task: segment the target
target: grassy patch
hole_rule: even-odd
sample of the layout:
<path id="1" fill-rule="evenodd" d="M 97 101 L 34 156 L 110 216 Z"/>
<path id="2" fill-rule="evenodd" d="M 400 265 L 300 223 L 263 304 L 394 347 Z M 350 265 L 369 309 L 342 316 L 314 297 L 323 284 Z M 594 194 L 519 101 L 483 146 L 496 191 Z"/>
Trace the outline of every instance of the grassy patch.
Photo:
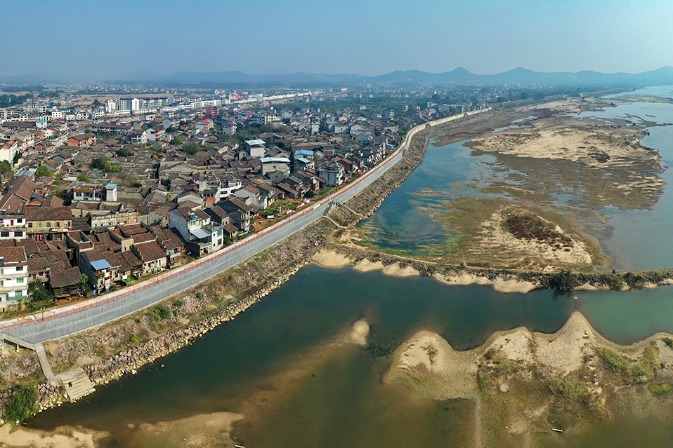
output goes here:
<path id="1" fill-rule="evenodd" d="M 504 216 L 505 218 L 503 225 L 505 230 L 517 239 L 534 240 L 548 244 L 559 248 L 572 246 L 572 240 L 567 236 L 557 231 L 555 225 L 543 219 L 539 216 L 533 213 L 525 211 L 510 211 Z"/>
<path id="2" fill-rule="evenodd" d="M 14 390 L 5 407 L 4 416 L 7 421 L 14 422 L 22 422 L 36 413 L 37 409 L 36 403 L 38 398 L 38 393 L 36 388 L 32 386 L 18 385 Z"/>
<path id="3" fill-rule="evenodd" d="M 608 368 L 618 374 L 623 375 L 626 380 L 630 382 L 642 383 L 650 381 L 654 378 L 660 362 L 656 348 L 649 346 L 644 349 L 642 358 L 637 362 L 633 362 L 621 355 L 607 348 L 598 348 L 596 351 Z"/>
<path id="4" fill-rule="evenodd" d="M 155 307 L 150 310 L 149 316 L 156 321 L 160 321 L 167 320 L 171 318 L 172 314 L 169 308 L 163 304 Z"/>
<path id="5" fill-rule="evenodd" d="M 558 378 L 553 381 L 552 388 L 554 393 L 561 396 L 565 399 L 573 402 L 588 401 L 588 393 L 586 388 L 582 381 L 572 376 L 567 376 L 562 378 Z"/>
<path id="6" fill-rule="evenodd" d="M 659 384 L 651 383 L 649 384 L 648 385 L 648 389 L 653 395 L 657 396 L 666 394 L 673 390 L 673 385 L 669 383 L 665 383 Z"/>

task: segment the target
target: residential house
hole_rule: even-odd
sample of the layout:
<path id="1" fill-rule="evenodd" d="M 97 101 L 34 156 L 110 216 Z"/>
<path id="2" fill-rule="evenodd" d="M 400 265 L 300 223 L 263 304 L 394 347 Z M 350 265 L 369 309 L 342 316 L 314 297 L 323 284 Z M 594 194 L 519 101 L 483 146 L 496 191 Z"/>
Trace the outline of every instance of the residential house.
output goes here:
<path id="1" fill-rule="evenodd" d="M 113 257 L 113 252 L 102 252 L 94 250 L 86 252 L 80 254 L 79 267 L 82 273 L 87 276 L 89 285 L 91 286 L 94 295 L 109 291 L 114 281 L 114 279 L 120 266 L 117 257 Z"/>
<path id="2" fill-rule="evenodd" d="M 184 202 L 169 213 L 169 227 L 175 228 L 187 243 L 189 253 L 195 256 L 200 256 L 220 249 L 224 244 L 224 237 L 222 227 L 211 222 L 211 217 L 201 209 L 201 205 L 193 202 Z"/>
<path id="3" fill-rule="evenodd" d="M 245 141 L 245 147 L 248 155 L 253 158 L 261 158 L 265 156 L 266 149 L 265 146 L 265 141 L 258 139 L 253 140 L 249 140 Z"/>
<path id="4" fill-rule="evenodd" d="M 153 226 L 149 229 L 155 237 L 157 242 L 165 252 L 167 256 L 167 263 L 168 268 L 178 265 L 185 251 L 185 242 L 175 228 L 165 229 L 158 226 Z"/>
<path id="5" fill-rule="evenodd" d="M 28 299 L 28 261 L 24 247 L 0 247 L 0 311 L 5 311 L 9 309 L 14 308 L 23 300 Z"/>
<path id="6" fill-rule="evenodd" d="M 231 217 L 233 223 L 237 228 L 246 232 L 249 231 L 254 215 L 257 211 L 257 207 L 248 204 L 235 197 L 231 197 L 217 204 L 220 207 Z"/>
<path id="7" fill-rule="evenodd" d="M 0 161 L 6 161 L 12 164 L 18 152 L 18 143 L 14 140 L 7 140 L 9 141 L 0 142 Z"/>
<path id="8" fill-rule="evenodd" d="M 215 205 L 215 206 L 204 209 L 204 212 L 208 214 L 211 218 L 211 222 L 213 222 L 219 225 L 223 228 L 223 232 L 225 237 L 231 239 L 235 237 L 238 233 L 238 228 L 233 225 L 231 218 L 220 206 Z"/>
<path id="9" fill-rule="evenodd" d="M 142 261 L 142 275 L 157 274 L 165 269 L 167 265 L 167 252 L 159 245 L 155 239 L 152 240 L 135 243 L 132 248 L 133 253 Z"/>
<path id="10" fill-rule="evenodd" d="M 84 294 L 83 293 L 81 275 L 81 270 L 77 267 L 72 267 L 58 266 L 52 271 L 52 275 L 49 282 L 52 290 L 56 299 L 61 299 Z"/>
<path id="11" fill-rule="evenodd" d="M 93 146 L 96 142 L 96 135 L 93 133 L 88 133 L 84 134 L 79 134 L 72 136 L 67 139 L 66 143 L 68 147 L 76 147 L 80 148 Z"/>
<path id="12" fill-rule="evenodd" d="M 345 172 L 342 164 L 337 163 L 329 163 L 319 168 L 318 172 L 320 177 L 326 180 L 326 185 L 330 187 L 336 187 L 342 184 L 345 180 Z"/>
<path id="13" fill-rule="evenodd" d="M 72 222 L 73 218 L 70 208 L 62 206 L 52 207 L 44 207 L 29 206 L 24 208 L 24 212 L 27 228 L 27 237 L 37 240 L 45 240 L 64 239 L 67 233 L 72 227 Z"/>

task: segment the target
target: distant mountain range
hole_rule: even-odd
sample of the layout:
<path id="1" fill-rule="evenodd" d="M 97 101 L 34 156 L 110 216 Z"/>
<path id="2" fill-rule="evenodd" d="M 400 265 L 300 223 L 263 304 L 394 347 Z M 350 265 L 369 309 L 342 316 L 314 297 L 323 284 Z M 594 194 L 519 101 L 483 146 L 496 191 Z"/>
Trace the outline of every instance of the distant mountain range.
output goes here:
<path id="1" fill-rule="evenodd" d="M 537 72 L 520 67 L 502 73 L 487 75 L 474 74 L 460 67 L 448 72 L 434 73 L 416 70 L 397 71 L 377 76 L 369 76 L 353 74 L 321 74 L 299 73 L 276 75 L 252 75 L 238 71 L 214 72 L 180 72 L 169 75 L 151 76 L 136 78 L 132 80 L 168 84 L 209 84 L 262 86 L 266 85 L 289 86 L 375 84 L 408 85 L 430 84 L 435 85 L 595 85 L 644 85 L 673 84 L 673 67 L 664 67 L 656 70 L 633 74 L 629 73 L 603 73 L 591 71 L 569 72 Z"/>
<path id="2" fill-rule="evenodd" d="M 145 74 L 127 75 L 123 79 L 109 80 L 109 82 L 138 84 L 147 83 L 167 85 L 230 86 L 276 86 L 299 87 L 378 84 L 407 86 L 412 85 L 571 85 L 596 85 L 604 86 L 625 85 L 636 86 L 673 84 L 673 67 L 665 67 L 655 70 L 638 73 L 604 73 L 592 71 L 568 72 L 538 72 L 519 67 L 499 74 L 479 75 L 460 67 L 451 71 L 440 73 L 432 73 L 418 70 L 396 71 L 384 75 L 370 76 L 351 74 L 319 74 L 305 73 L 253 75 L 238 71 L 206 72 L 187 71 L 174 73 L 169 75 Z M 0 82 L 30 84 L 56 81 L 33 75 L 22 77 L 17 76 L 0 77 Z"/>

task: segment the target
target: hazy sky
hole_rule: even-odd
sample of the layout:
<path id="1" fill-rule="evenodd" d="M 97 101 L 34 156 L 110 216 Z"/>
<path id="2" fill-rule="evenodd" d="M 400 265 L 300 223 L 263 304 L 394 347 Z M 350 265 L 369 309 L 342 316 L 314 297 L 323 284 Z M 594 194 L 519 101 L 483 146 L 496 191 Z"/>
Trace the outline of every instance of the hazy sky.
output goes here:
<path id="1" fill-rule="evenodd" d="M 539 71 L 575 71 L 582 70 L 638 72 L 673 65 L 673 0 L 381 0 L 163 0 L 0 0 L 4 41 L 0 46 L 0 76 L 29 74 L 86 79 L 111 79 L 126 75 L 148 73 L 166 74 L 181 71 L 242 71 L 253 74 L 304 72 L 379 74 L 410 69 L 440 72 L 462 66 L 475 73 L 496 73 L 520 66 Z"/>

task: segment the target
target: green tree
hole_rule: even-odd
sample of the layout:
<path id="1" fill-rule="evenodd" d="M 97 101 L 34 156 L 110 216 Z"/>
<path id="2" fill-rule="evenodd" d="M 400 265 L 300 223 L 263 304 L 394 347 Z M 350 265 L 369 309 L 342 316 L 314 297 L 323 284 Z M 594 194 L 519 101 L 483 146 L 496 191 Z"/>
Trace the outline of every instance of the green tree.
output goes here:
<path id="1" fill-rule="evenodd" d="M 29 296 L 31 300 L 38 301 L 44 301 L 53 298 L 52 294 L 46 289 L 44 283 L 41 281 L 37 280 L 29 283 L 28 290 Z"/>
<path id="2" fill-rule="evenodd" d="M 82 174 L 77 177 L 78 182 L 79 181 L 84 182 L 90 182 L 90 179 L 87 175 L 83 174 Z"/>
<path id="3" fill-rule="evenodd" d="M 187 143 L 189 144 L 185 144 L 179 149 L 183 152 L 189 155 L 194 155 L 201 150 L 201 146 L 196 143 Z"/>
<path id="4" fill-rule="evenodd" d="M 4 177 L 11 173 L 12 169 L 11 165 L 8 161 L 4 160 L 0 163 L 0 177 Z"/>
<path id="5" fill-rule="evenodd" d="M 125 157 L 132 156 L 134 153 L 132 149 L 128 148 L 120 148 L 120 149 L 116 151 L 116 155 L 120 157 Z"/>
<path id="6" fill-rule="evenodd" d="M 52 196 L 56 196 L 62 199 L 64 199 L 67 197 L 67 193 L 65 190 L 61 189 L 56 189 L 51 192 Z"/>
<path id="7" fill-rule="evenodd" d="M 46 166 L 42 165 L 41 165 L 36 169 L 35 174 L 35 178 L 37 179 L 41 177 L 51 177 L 52 173 L 51 172 Z"/>
<path id="8" fill-rule="evenodd" d="M 5 411 L 5 419 L 11 422 L 22 422 L 36 413 L 37 409 L 36 403 L 38 398 L 38 393 L 36 388 L 31 386 L 20 385 L 16 387 L 7 403 Z"/>
<path id="9" fill-rule="evenodd" d="M 110 161 L 109 157 L 106 156 L 101 158 L 99 157 L 93 159 L 90 165 L 93 168 L 102 170 L 107 173 L 113 172 L 114 173 L 122 172 L 123 171 L 122 167 L 117 165 L 113 165 Z"/>

